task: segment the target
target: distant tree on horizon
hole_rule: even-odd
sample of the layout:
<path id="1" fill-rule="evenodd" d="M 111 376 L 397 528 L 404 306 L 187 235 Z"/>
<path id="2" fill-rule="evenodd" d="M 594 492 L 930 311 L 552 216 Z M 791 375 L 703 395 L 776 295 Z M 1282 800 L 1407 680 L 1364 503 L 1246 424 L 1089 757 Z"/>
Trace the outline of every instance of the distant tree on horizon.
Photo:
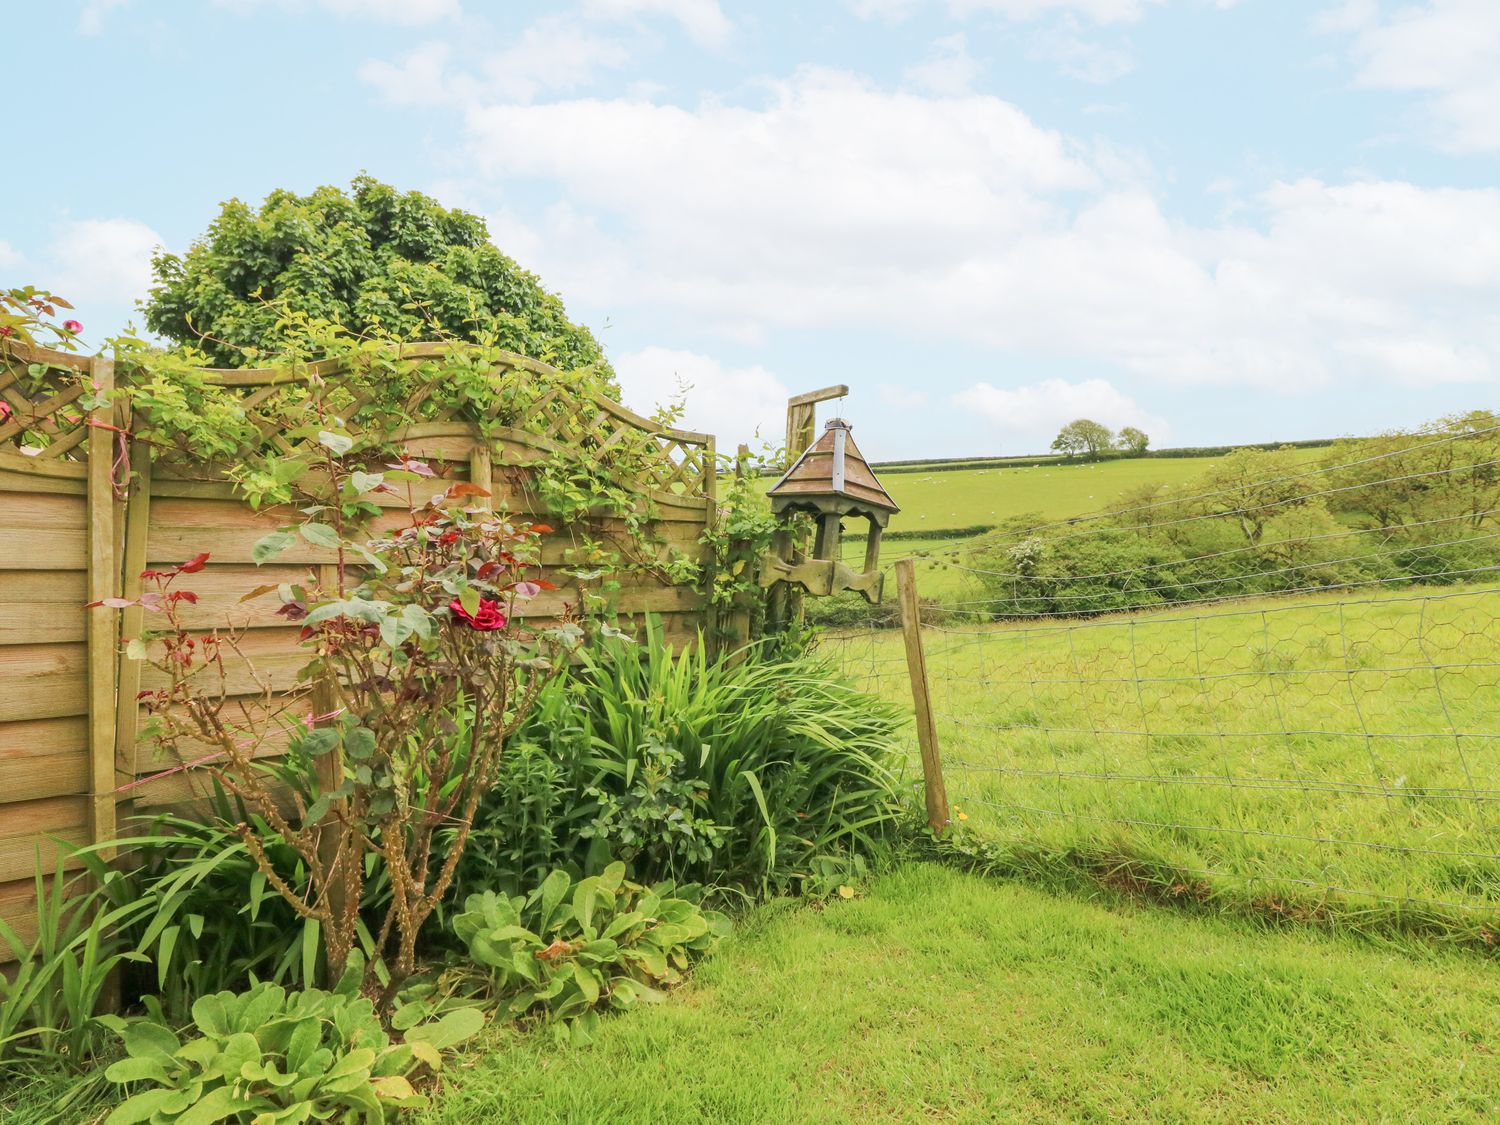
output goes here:
<path id="1" fill-rule="evenodd" d="M 1114 433 L 1103 425 L 1088 419 L 1077 419 L 1064 426 L 1051 444 L 1052 450 L 1069 457 L 1080 456 L 1096 457 L 1114 446 Z"/>
<path id="2" fill-rule="evenodd" d="M 1120 451 L 1135 454 L 1143 453 L 1148 449 L 1150 442 L 1149 436 L 1143 431 L 1133 426 L 1126 426 L 1119 431 L 1115 439 L 1115 445 Z"/>

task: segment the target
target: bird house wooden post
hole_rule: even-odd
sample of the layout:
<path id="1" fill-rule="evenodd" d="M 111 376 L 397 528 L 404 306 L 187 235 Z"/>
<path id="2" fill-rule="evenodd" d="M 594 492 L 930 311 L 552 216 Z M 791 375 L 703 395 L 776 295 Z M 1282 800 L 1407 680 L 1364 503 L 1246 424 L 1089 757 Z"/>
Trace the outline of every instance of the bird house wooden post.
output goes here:
<path id="1" fill-rule="evenodd" d="M 891 514 L 900 511 L 854 443 L 849 423 L 837 417 L 829 421 L 818 440 L 805 449 L 767 494 L 777 516 L 803 512 L 816 519 L 817 531 L 811 557 L 801 557 L 786 534 L 780 534 L 762 563 L 760 582 L 766 588 L 781 582 L 795 584 L 814 596 L 827 596 L 845 589 L 857 590 L 871 603 L 880 602 L 884 578 L 878 568 L 881 536 Z M 842 561 L 843 521 L 850 516 L 867 520 L 866 545 L 863 571 L 856 571 Z"/>

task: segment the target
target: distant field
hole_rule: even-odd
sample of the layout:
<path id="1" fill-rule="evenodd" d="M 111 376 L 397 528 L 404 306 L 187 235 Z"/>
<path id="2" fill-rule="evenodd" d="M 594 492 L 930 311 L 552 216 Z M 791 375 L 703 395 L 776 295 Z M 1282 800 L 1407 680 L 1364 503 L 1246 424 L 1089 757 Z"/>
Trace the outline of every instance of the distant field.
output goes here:
<path id="1" fill-rule="evenodd" d="M 890 530 L 908 532 L 991 525 L 1014 516 L 1037 511 L 1046 520 L 1068 519 L 1102 509 L 1130 490 L 1149 484 L 1180 484 L 1198 477 L 1219 458 L 1126 459 L 1087 464 L 890 473 L 881 479 L 902 510 L 891 521 Z M 1312 462 L 1327 454 L 1327 449 L 1298 449 L 1295 454 L 1302 462 Z M 902 542 L 896 553 L 907 554 L 910 544 Z"/>
<path id="2" fill-rule="evenodd" d="M 892 558 L 931 547 L 948 530 L 991 525 L 1021 514 L 1037 513 L 1045 520 L 1067 519 L 1103 509 L 1128 491 L 1150 483 L 1181 484 L 1202 475 L 1219 457 L 1121 459 L 1096 463 L 964 469 L 943 469 L 935 461 L 932 472 L 904 470 L 882 474 L 882 482 L 902 510 L 891 519 L 889 532 L 934 534 L 918 540 L 894 539 L 886 553 Z M 1312 462 L 1327 454 L 1327 448 L 1304 448 L 1293 453 L 1302 463 Z M 776 478 L 766 477 L 763 482 L 768 489 Z"/>

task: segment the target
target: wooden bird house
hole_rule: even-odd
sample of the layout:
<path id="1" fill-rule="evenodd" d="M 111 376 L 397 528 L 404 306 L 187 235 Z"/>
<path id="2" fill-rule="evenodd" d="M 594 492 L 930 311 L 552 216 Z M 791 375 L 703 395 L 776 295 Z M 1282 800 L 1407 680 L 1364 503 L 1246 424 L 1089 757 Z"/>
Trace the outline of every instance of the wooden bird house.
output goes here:
<path id="1" fill-rule="evenodd" d="M 762 568 L 761 584 L 766 587 L 782 581 L 798 584 L 814 596 L 826 596 L 846 588 L 860 591 L 871 604 L 880 601 L 884 579 L 878 568 L 881 536 L 891 514 L 899 511 L 854 442 L 849 422 L 836 417 L 827 423 L 822 435 L 809 446 L 767 493 L 776 514 L 806 513 L 815 519 L 817 530 L 811 557 L 801 557 L 787 534 L 780 535 Z M 844 520 L 850 516 L 867 520 L 864 566 L 860 572 L 842 562 Z"/>

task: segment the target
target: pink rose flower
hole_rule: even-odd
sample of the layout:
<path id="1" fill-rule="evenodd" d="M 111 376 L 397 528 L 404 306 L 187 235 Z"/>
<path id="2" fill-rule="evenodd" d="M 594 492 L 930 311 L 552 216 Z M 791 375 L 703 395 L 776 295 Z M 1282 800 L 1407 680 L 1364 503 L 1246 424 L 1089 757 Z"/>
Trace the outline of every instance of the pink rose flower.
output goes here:
<path id="1" fill-rule="evenodd" d="M 79 334 L 82 330 L 82 326 L 81 322 L 75 319 L 64 320 L 63 326 L 64 330 L 69 333 L 75 335 Z"/>

